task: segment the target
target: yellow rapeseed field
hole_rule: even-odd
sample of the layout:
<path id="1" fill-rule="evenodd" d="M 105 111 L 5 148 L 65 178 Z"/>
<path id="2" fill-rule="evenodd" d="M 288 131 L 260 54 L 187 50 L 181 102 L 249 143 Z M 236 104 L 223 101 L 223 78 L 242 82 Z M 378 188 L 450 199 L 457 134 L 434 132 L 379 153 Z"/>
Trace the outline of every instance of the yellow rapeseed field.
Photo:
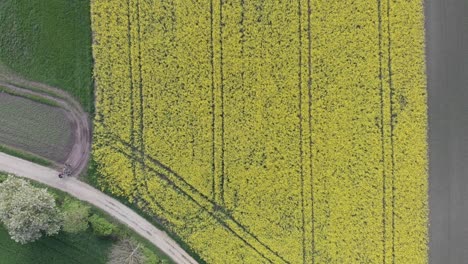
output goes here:
<path id="1" fill-rule="evenodd" d="M 206 263 L 427 263 L 427 204 L 426 85 L 425 81 L 423 8 L 421 0 L 342 0 L 252 1 L 240 0 L 164 1 L 142 0 L 93 0 L 92 4 L 93 46 L 95 60 L 96 102 L 94 157 L 98 165 L 101 186 L 139 206 L 187 244 Z"/>

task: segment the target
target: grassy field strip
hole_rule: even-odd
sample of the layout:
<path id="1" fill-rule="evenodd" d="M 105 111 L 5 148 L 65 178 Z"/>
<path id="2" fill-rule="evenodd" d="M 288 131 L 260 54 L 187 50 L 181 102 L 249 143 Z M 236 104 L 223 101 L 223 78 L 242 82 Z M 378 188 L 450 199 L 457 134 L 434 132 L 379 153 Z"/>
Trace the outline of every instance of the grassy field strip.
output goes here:
<path id="1" fill-rule="evenodd" d="M 62 234 L 56 237 L 43 239 L 30 245 L 21 245 L 13 241 L 2 226 L 0 229 L 0 250 L 2 253 L 2 263 L 33 263 L 37 264 L 56 263 L 91 263 L 102 264 L 106 263 L 106 255 L 102 252 L 107 252 L 112 244 L 111 240 L 103 241 L 96 237 L 89 231 L 84 234 L 76 235 Z"/>
<path id="2" fill-rule="evenodd" d="M 17 92 L 2 86 L 0 86 L 0 93 L 6 93 L 13 96 L 17 96 L 25 98 L 35 102 L 44 104 L 49 106 L 56 107 L 60 107 L 60 105 L 54 101 L 41 97 L 35 95 L 27 94 L 23 94 L 19 92 Z"/>
<path id="3" fill-rule="evenodd" d="M 12 147 L 4 145 L 0 145 L 0 152 L 6 153 L 6 154 L 21 158 L 22 159 L 33 162 L 46 167 L 58 166 L 55 162 L 51 161 L 32 153 L 27 152 L 23 150 L 16 149 Z"/>
<path id="4" fill-rule="evenodd" d="M 4 37 L 0 38 L 0 63 L 11 69 L 17 74 L 29 79 L 59 87 L 68 92 L 80 101 L 88 113 L 93 110 L 92 104 L 93 96 L 92 67 L 92 60 L 90 47 L 91 41 L 89 2 L 81 1 L 71 3 L 60 0 L 51 0 L 46 3 L 26 0 L 4 0 L 0 12 L 0 23 L 6 26 L 0 27 L 0 34 Z M 1 68 L 0 73 L 5 73 Z"/>

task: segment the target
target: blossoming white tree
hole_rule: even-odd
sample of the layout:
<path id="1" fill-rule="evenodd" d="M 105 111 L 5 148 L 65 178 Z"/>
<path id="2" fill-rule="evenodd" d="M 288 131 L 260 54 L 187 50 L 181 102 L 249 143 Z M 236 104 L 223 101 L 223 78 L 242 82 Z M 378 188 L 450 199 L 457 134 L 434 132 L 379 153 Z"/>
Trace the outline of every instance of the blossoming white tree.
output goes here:
<path id="1" fill-rule="evenodd" d="M 53 196 L 48 193 L 46 189 L 42 189 L 34 187 L 24 180 L 11 176 L 0 185 L 0 220 L 6 228 L 12 239 L 19 243 L 24 244 L 37 240 L 44 234 L 50 236 L 58 233 L 60 229 L 62 220 Z"/>

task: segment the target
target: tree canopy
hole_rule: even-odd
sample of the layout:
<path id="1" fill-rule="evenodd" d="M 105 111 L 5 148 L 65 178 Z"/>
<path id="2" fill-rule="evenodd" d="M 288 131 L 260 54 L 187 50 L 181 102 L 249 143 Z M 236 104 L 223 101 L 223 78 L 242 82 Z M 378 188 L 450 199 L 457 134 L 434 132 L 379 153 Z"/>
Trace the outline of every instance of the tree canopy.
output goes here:
<path id="1" fill-rule="evenodd" d="M 56 205 L 54 197 L 44 189 L 34 187 L 26 181 L 12 176 L 9 176 L 4 182 L 0 184 L 0 220 L 6 228 L 12 239 L 19 243 L 24 244 L 37 240 L 44 234 L 49 236 L 57 234 L 60 229 L 62 221 L 61 215 Z"/>

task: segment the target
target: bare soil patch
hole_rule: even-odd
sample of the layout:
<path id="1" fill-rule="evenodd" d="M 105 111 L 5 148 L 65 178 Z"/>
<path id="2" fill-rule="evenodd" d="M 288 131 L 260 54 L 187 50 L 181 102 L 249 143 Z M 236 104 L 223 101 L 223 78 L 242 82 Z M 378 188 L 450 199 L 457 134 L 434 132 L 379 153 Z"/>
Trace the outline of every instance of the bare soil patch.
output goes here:
<path id="1" fill-rule="evenodd" d="M 84 111 L 80 104 L 68 94 L 57 88 L 29 81 L 10 75 L 6 78 L 0 74 L 0 85 L 18 95 L 33 96 L 33 97 L 46 99 L 55 102 L 59 107 L 55 107 L 64 114 L 70 125 L 71 135 L 72 140 L 66 146 L 66 152 L 62 158 L 57 161 L 61 167 L 66 163 L 70 164 L 72 168 L 72 174 L 76 176 L 80 174 L 86 167 L 90 156 L 91 144 L 91 125 L 89 117 Z M 52 119 L 53 115 L 48 118 Z"/>
<path id="2" fill-rule="evenodd" d="M 73 146 L 73 121 L 64 109 L 50 106 L 20 97 L 11 95 L 4 93 L 0 93 L 0 143 L 12 147 L 32 153 L 58 163 L 64 163 Z"/>

